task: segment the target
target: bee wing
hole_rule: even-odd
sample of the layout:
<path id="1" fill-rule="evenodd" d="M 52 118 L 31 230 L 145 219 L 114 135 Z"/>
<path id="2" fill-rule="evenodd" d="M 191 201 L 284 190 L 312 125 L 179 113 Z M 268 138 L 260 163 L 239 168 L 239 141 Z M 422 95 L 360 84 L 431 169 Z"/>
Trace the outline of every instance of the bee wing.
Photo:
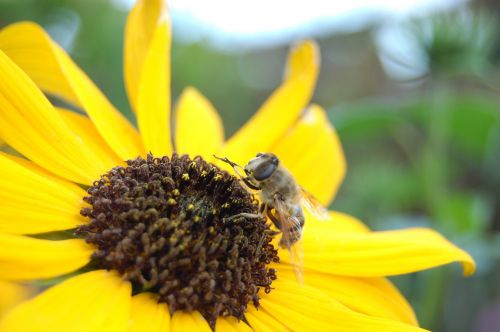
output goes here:
<path id="1" fill-rule="evenodd" d="M 274 207 L 278 215 L 278 218 L 281 224 L 281 228 L 282 237 L 279 244 L 285 246 L 288 250 L 290 255 L 291 263 L 295 273 L 297 279 L 299 283 L 303 283 L 303 270 L 304 262 L 302 245 L 300 240 L 295 242 L 294 243 L 290 236 L 289 230 L 294 229 L 301 229 L 301 224 L 299 219 L 291 215 L 286 205 L 283 201 L 279 199 L 274 199 Z"/>
<path id="2" fill-rule="evenodd" d="M 323 206 L 321 202 L 317 199 L 310 193 L 304 189 L 305 188 L 300 187 L 301 205 L 307 209 L 314 217 L 321 221 L 325 221 L 331 219 L 327 209 Z"/>

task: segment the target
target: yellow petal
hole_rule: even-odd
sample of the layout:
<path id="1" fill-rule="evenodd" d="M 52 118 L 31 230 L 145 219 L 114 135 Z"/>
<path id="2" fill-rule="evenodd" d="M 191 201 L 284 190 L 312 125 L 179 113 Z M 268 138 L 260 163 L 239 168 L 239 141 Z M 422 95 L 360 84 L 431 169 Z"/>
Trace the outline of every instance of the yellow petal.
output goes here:
<path id="1" fill-rule="evenodd" d="M 54 277 L 71 272 L 87 264 L 90 260 L 93 249 L 82 240 L 76 239 L 57 241 L 45 240 L 16 235 L 0 234 L 0 279 L 11 280 L 29 280 Z"/>
<path id="2" fill-rule="evenodd" d="M 128 330 L 130 332 L 166 332 L 170 330 L 170 315 L 168 310 L 168 306 L 164 303 L 158 303 L 157 299 L 152 293 L 142 293 L 132 297 L 132 305 L 130 323 Z"/>
<path id="3" fill-rule="evenodd" d="M 32 332 L 41 331 L 64 332 L 68 331 L 121 332 L 126 330 L 130 313 L 131 301 L 131 287 L 129 283 L 122 281 L 116 274 L 100 270 L 73 277 L 49 289 L 31 300 L 20 305 L 10 312 L 0 323 L 0 331 L 5 332 Z"/>
<path id="4" fill-rule="evenodd" d="M 187 331 L 198 332 L 211 332 L 211 329 L 208 323 L 204 318 L 199 312 L 190 312 L 176 311 L 173 315 L 171 319 L 171 327 L 170 332 L 183 332 Z"/>
<path id="5" fill-rule="evenodd" d="M 475 272 L 475 263 L 472 257 L 466 252 L 455 246 L 435 231 L 428 229 L 411 229 L 391 231 L 385 231 L 366 233 L 342 233 L 330 232 L 325 229 L 317 231 L 313 228 L 307 230 L 307 224 L 303 236 L 304 262 L 306 268 L 322 272 L 341 275 L 368 277 L 398 275 L 427 269 L 454 262 L 462 263 L 465 275 L 469 275 Z M 285 262 L 290 261 L 285 251 L 279 257 Z"/>
<path id="6" fill-rule="evenodd" d="M 64 187 L 75 194 L 79 197 L 86 193 L 82 188 L 82 187 L 78 185 L 63 179 L 41 167 L 33 162 L 26 159 L 3 152 L 0 152 L 1 156 L 8 159 L 29 171 L 35 174 L 39 175 L 52 182 L 60 186 Z"/>
<path id="7" fill-rule="evenodd" d="M 170 61 L 171 31 L 170 20 L 165 2 L 161 0 L 139 0 L 130 14 L 127 22 L 125 44 L 125 59 L 124 68 L 127 91 L 132 105 L 137 113 L 138 125 L 146 150 L 157 156 L 170 155 L 173 150 L 171 141 L 170 120 Z"/>
<path id="8" fill-rule="evenodd" d="M 346 232 L 363 233 L 369 233 L 370 231 L 368 227 L 361 221 L 351 216 L 341 212 L 332 211 L 328 211 L 330 219 L 320 221 L 306 209 L 304 209 L 305 217 L 305 222 L 304 233 L 307 235 L 311 235 L 308 233 L 316 233 L 320 232 L 331 233 L 342 233 Z M 289 261 L 289 255 L 288 250 L 279 248 L 279 257 L 283 256 L 285 258 L 282 262 Z M 275 237 L 275 244 L 278 248 L 277 240 L 279 239 Z"/>
<path id="9" fill-rule="evenodd" d="M 418 325 L 414 311 L 404 298 L 399 292 L 390 282 L 383 278 L 367 278 L 345 277 L 319 273 L 307 270 L 304 276 L 304 280 L 305 284 L 321 290 L 321 291 L 353 310 L 367 315 L 386 318 L 396 320 L 413 325 Z M 279 265 L 278 272 L 278 278 L 287 281 L 294 282 L 296 278 L 292 268 L 281 265 Z"/>
<path id="10" fill-rule="evenodd" d="M 111 149 L 103 139 L 89 118 L 85 116 L 72 111 L 56 107 L 56 108 L 63 119 L 73 132 L 80 138 L 84 145 L 90 148 L 98 157 L 101 162 L 105 165 L 108 170 L 116 166 L 124 164 L 123 160 Z"/>
<path id="11" fill-rule="evenodd" d="M 150 45 L 159 22 L 158 21 L 162 11 L 166 10 L 164 0 L 151 0 L 149 1 L 137 1 L 128 16 L 125 28 L 124 53 L 124 77 L 126 90 L 133 110 L 137 109 L 137 100 L 142 70 Z"/>
<path id="12" fill-rule="evenodd" d="M 378 331 L 390 332 L 415 331 L 425 331 L 417 327 L 389 319 L 364 315 L 351 310 L 315 288 L 305 285 L 300 285 L 295 282 L 289 282 L 277 280 L 273 284 L 274 290 L 269 294 L 263 296 L 261 300 L 262 308 L 268 313 L 280 321 L 292 330 L 301 331 L 323 331 L 350 332 L 354 331 L 361 332 L 365 331 L 369 332 Z"/>
<path id="13" fill-rule="evenodd" d="M 222 145 L 224 140 L 224 131 L 221 119 L 212 104 L 196 89 L 192 87 L 188 87 L 182 93 L 176 106 L 175 113 L 175 141 L 176 151 L 180 154 L 188 154 L 192 156 L 200 155 L 207 160 L 212 159 L 212 155 L 218 151 Z"/>
<path id="14" fill-rule="evenodd" d="M 59 96 L 80 107 L 88 114 L 99 133 L 120 158 L 124 160 L 134 158 L 145 153 L 137 132 L 121 113 L 117 111 L 114 107 L 85 74 L 58 45 L 54 43 L 41 27 L 33 23 L 24 22 L 11 25 L 0 32 L 0 48 L 19 66 L 26 72 L 41 89 L 49 93 Z"/>
<path id="15" fill-rule="evenodd" d="M 28 208 L 27 208 L 21 204 L 16 204 L 11 202 L 10 206 L 4 206 L 0 207 L 0 232 L 15 234 L 33 234 L 42 233 L 60 230 L 72 229 L 81 224 L 85 223 L 85 221 L 81 216 L 77 215 L 79 209 L 75 209 L 75 216 L 70 216 L 66 213 L 62 213 L 59 211 L 52 211 L 48 209 L 34 207 L 29 203 L 27 203 Z M 1 199 L 3 200 L 4 195 L 0 194 Z"/>
<path id="16" fill-rule="evenodd" d="M 16 305 L 29 297 L 33 293 L 33 289 L 27 286 L 22 285 L 17 283 L 9 282 L 0 280 L 0 293 L 3 296 L 0 296 L 0 317 L 10 310 Z"/>
<path id="17" fill-rule="evenodd" d="M 25 73 L 10 60 L 4 53 L 0 51 L 0 96 L 0 135 L 7 143 L 18 151 L 45 168 L 66 178 L 81 183 L 88 183 L 101 174 L 105 167 L 96 156 L 69 128 L 42 93 Z"/>
<path id="18" fill-rule="evenodd" d="M 74 184 L 61 179 L 43 170 L 27 160 L 0 152 L 0 169 L 2 169 L 2 176 L 0 180 L 0 198 L 2 203 L 0 207 L 0 232 L 20 234 L 30 234 L 75 228 L 79 225 L 85 223 L 85 219 L 79 213 L 84 204 L 82 199 L 86 194 L 84 190 Z"/>
<path id="19" fill-rule="evenodd" d="M 320 56 L 318 47 L 314 41 L 307 40 L 301 43 L 290 52 L 286 69 L 284 81 L 264 103 L 257 112 L 227 143 L 220 154 L 229 158 L 237 163 L 244 164 L 258 152 L 270 151 L 271 147 L 278 141 L 299 117 L 301 113 L 308 104 L 314 89 L 319 69 Z"/>
<path id="20" fill-rule="evenodd" d="M 306 210 L 305 215 L 307 227 L 307 232 L 323 232 L 321 231 L 329 232 L 342 233 L 346 232 L 363 233 L 369 233 L 370 231 L 368 227 L 362 222 L 356 218 L 347 214 L 341 212 L 335 211 L 328 211 L 329 215 L 331 219 L 327 221 L 319 221 L 312 215 Z"/>
<path id="21" fill-rule="evenodd" d="M 276 143 L 272 149 L 286 168 L 290 171 L 300 185 L 312 194 L 324 204 L 328 205 L 335 195 L 346 173 L 346 163 L 342 147 L 336 133 L 329 123 L 326 113 L 322 108 L 316 105 L 311 105 L 296 124 L 280 139 Z"/>
<path id="22" fill-rule="evenodd" d="M 251 327 L 257 332 L 287 332 L 291 330 L 270 315 L 264 310 L 255 308 L 253 305 L 249 305 L 245 316 Z"/>
<path id="23" fill-rule="evenodd" d="M 249 326 L 242 321 L 240 321 L 234 317 L 221 317 L 217 319 L 215 327 L 215 332 L 251 332 L 252 330 Z"/>

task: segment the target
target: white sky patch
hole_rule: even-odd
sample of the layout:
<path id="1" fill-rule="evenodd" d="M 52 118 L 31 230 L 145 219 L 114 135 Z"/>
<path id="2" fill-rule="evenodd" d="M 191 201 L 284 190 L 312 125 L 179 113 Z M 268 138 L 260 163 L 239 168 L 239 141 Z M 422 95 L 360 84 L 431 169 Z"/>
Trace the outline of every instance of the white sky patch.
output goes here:
<path id="1" fill-rule="evenodd" d="M 207 40 L 215 47 L 228 52 L 239 52 L 254 48 L 287 45 L 301 39 L 346 32 L 355 32 L 377 23 L 380 28 L 375 31 L 374 36 L 382 63 L 387 72 L 394 78 L 403 80 L 421 75 L 427 70 L 425 60 L 415 47 L 414 41 L 405 37 L 398 27 L 398 23 L 413 17 L 421 17 L 437 12 L 464 5 L 469 0 L 357 0 L 349 1 L 327 0 L 172 0 L 168 2 L 174 24 L 175 39 L 185 43 L 192 43 L 203 39 Z M 135 4 L 135 0 L 111 0 L 118 6 L 128 11 Z M 403 55 L 411 63 L 415 64 L 413 68 L 402 66 L 390 58 Z"/>
<path id="2" fill-rule="evenodd" d="M 374 31 L 374 39 L 378 50 L 378 54 L 383 67 L 390 77 L 394 79 L 403 81 L 416 79 L 426 74 L 429 69 L 426 55 L 419 45 L 414 36 L 409 34 L 406 26 L 395 23 L 396 24 L 387 24 Z"/>
<path id="3" fill-rule="evenodd" d="M 363 0 L 351 1 L 319 0 L 296 1 L 284 0 L 254 0 L 250 1 L 220 0 L 170 0 L 170 6 L 173 11 L 188 14 L 200 21 L 223 32 L 231 34 L 251 34 L 271 32 L 291 28 L 318 20 L 333 19 L 338 16 L 349 15 L 366 12 L 395 14 L 404 15 L 416 11 L 426 11 L 444 8 L 461 1 L 453 0 Z"/>
<path id="4" fill-rule="evenodd" d="M 355 31 L 381 20 L 400 19 L 404 17 L 416 15 L 421 16 L 431 12 L 438 11 L 462 4 L 468 0 L 362 0 L 348 1 L 326 0 L 216 0 L 168 0 L 174 21 L 178 28 L 175 33 L 182 41 L 185 37 L 186 42 L 192 42 L 204 37 L 218 46 L 234 46 L 235 43 L 245 47 L 260 47 L 273 44 L 284 44 L 301 37 L 322 35 L 334 32 Z M 116 5 L 128 10 L 133 6 L 134 0 L 112 0 Z"/>

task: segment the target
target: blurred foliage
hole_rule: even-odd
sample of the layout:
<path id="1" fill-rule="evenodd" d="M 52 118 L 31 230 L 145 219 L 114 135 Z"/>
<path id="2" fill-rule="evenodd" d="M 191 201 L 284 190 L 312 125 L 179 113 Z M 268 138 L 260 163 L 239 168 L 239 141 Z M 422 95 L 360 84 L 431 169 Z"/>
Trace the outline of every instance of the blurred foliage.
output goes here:
<path id="1" fill-rule="evenodd" d="M 343 142 L 349 166 L 348 175 L 332 207 L 359 217 L 375 229 L 427 226 L 437 229 L 450 239 L 472 253 L 478 263 L 478 273 L 470 279 L 463 279 L 452 266 L 394 279 L 415 307 L 422 326 L 437 331 L 466 332 L 494 332 L 492 323 L 500 325 L 500 308 L 500 276 L 500 114 L 499 19 L 500 7 L 495 0 L 481 0 L 474 6 L 413 21 L 402 25 L 426 57 L 427 74 L 411 82 L 394 81 L 384 72 L 372 37 L 374 26 L 367 30 L 350 33 L 323 35 L 319 40 L 322 52 L 322 68 L 313 101 L 325 106 Z M 113 1 L 45 0 L 0 0 L 0 27 L 18 20 L 33 20 L 43 25 L 51 35 L 69 51 L 75 60 L 102 89 L 115 105 L 127 115 L 131 114 L 123 88 L 122 71 L 123 27 L 127 12 Z M 185 43 L 174 36 L 172 59 L 172 78 L 174 99 L 188 85 L 197 86 L 221 112 L 228 136 L 245 122 L 279 83 L 285 61 L 287 46 L 280 45 L 265 49 L 240 50 L 237 45 L 228 50 L 215 49 L 206 39 Z M 174 21 L 174 32 L 183 29 L 182 22 Z"/>
<path id="2" fill-rule="evenodd" d="M 485 297 L 498 300 L 500 285 L 491 275 L 499 272 L 499 253 L 500 237 L 497 232 L 499 227 L 500 167 L 500 104 L 495 95 L 452 95 L 448 97 L 440 96 L 437 108 L 431 94 L 404 99 L 369 101 L 335 107 L 330 110 L 331 117 L 342 138 L 349 160 L 349 173 L 334 207 L 347 211 L 369 221 L 374 229 L 387 229 L 401 227 L 426 226 L 436 228 L 454 242 L 464 246 L 478 261 L 478 273 L 473 278 Z M 461 280 L 459 273 L 448 273 L 446 268 L 406 277 L 395 278 L 408 293 L 424 326 L 432 327 L 436 331 L 470 331 L 471 321 L 460 318 L 461 325 L 451 328 L 449 324 L 456 324 L 456 313 L 466 311 L 469 318 L 479 310 L 485 298 L 472 299 L 467 304 L 451 299 L 451 291 L 459 283 L 464 290 L 471 289 L 470 280 Z M 441 321 L 444 309 L 452 315 L 450 321 Z M 437 131 L 441 134 L 436 138 L 431 131 Z M 443 127 L 434 128 L 436 123 Z M 463 293 L 462 289 L 454 290 Z"/>
<path id="3" fill-rule="evenodd" d="M 342 138 L 350 163 L 350 169 L 338 201 L 333 205 L 370 221 L 375 229 L 384 229 L 405 226 L 428 226 L 436 228 L 454 242 L 460 244 L 473 254 L 478 263 L 478 273 L 468 283 L 446 269 L 432 270 L 417 275 L 394 278 L 410 298 L 415 307 L 423 325 L 435 331 L 471 331 L 479 329 L 493 330 L 498 321 L 481 322 L 485 309 L 500 300 L 500 262 L 498 249 L 500 245 L 500 105 L 499 85 L 496 80 L 498 69 L 494 67 L 493 52 L 498 32 L 498 17 L 482 12 L 462 11 L 452 13 L 441 14 L 412 23 L 413 37 L 419 41 L 420 49 L 427 57 L 429 71 L 425 77 L 421 77 L 418 84 L 404 93 L 381 98 L 377 97 L 337 106 L 330 109 L 331 118 Z"/>
<path id="4" fill-rule="evenodd" d="M 477 12 L 473 12 L 467 9 L 436 15 L 418 22 L 413 25 L 414 31 L 420 46 L 428 57 L 429 65 L 433 74 L 438 74 L 444 71 L 462 73 L 466 72 L 475 73 L 482 73 L 487 68 L 489 68 L 495 44 L 495 40 L 498 27 L 495 17 L 486 12 L 481 11 Z"/>

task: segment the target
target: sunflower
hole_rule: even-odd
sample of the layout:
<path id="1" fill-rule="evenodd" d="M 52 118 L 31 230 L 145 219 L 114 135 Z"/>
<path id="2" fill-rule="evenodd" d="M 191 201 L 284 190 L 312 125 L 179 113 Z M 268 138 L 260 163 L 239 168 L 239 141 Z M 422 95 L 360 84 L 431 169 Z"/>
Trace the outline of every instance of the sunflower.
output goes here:
<path id="1" fill-rule="evenodd" d="M 19 154 L 0 153 L 1 180 L 0 185 L 0 279 L 12 281 L 52 280 L 53 286 L 7 313 L 0 323 L 0 331 L 220 331 L 421 331 L 411 307 L 385 276 L 409 273 L 453 262 L 461 262 L 467 275 L 476 269 L 472 257 L 429 228 L 373 232 L 357 219 L 339 212 L 329 211 L 331 221 L 319 222 L 307 214 L 302 244 L 304 251 L 304 283 L 296 282 L 288 253 L 275 246 L 275 233 L 266 221 L 241 218 L 228 223 L 226 217 L 242 212 L 257 212 L 258 201 L 212 157 L 216 153 L 243 164 L 261 150 L 275 153 L 299 183 L 327 206 L 333 198 L 346 170 L 342 147 L 321 106 L 309 104 L 319 70 L 319 50 L 313 41 L 302 42 L 290 51 L 283 81 L 251 119 L 231 138 L 224 140 L 222 123 L 210 102 L 194 88 L 186 88 L 175 105 L 172 131 L 170 124 L 170 51 L 171 29 L 167 8 L 161 0 L 139 0 L 128 17 L 125 34 L 124 71 L 126 90 L 136 117 L 138 130 L 121 115 L 69 56 L 36 24 L 27 22 L 10 25 L 0 32 L 0 139 Z M 43 93 L 62 99 L 81 113 L 54 106 Z"/>

